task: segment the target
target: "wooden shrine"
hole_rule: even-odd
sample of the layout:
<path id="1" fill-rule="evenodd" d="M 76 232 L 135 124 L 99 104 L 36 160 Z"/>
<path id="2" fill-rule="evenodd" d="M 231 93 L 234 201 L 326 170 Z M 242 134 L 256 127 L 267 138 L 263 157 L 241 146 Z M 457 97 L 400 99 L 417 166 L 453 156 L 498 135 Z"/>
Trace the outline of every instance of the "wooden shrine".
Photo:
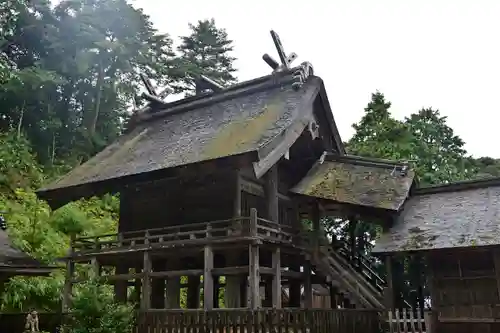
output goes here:
<path id="1" fill-rule="evenodd" d="M 487 179 L 456 183 L 434 187 L 417 189 L 405 205 L 404 209 L 392 227 L 384 233 L 376 245 L 374 251 L 386 257 L 388 262 L 388 284 L 391 289 L 390 307 L 398 307 L 398 291 L 395 287 L 393 267 L 390 263 L 396 257 L 414 258 L 410 267 L 419 265 L 426 269 L 427 281 L 420 280 L 420 291 L 425 284 L 432 309 L 437 315 L 437 323 L 432 325 L 440 332 L 480 332 L 484 333 L 497 332 L 500 328 L 498 323 L 500 319 L 500 233 L 497 218 L 500 214 L 500 179 Z"/>
<path id="2" fill-rule="evenodd" d="M 96 236 L 80 235 L 71 242 L 64 299 L 64 309 L 70 308 L 72 285 L 89 277 L 75 277 L 75 264 L 92 264 L 95 275 L 113 284 L 117 301 L 135 301 L 148 319 L 152 310 L 173 311 L 180 308 L 226 311 L 230 309 L 242 309 L 236 325 L 258 318 L 275 318 L 269 313 L 262 317 L 255 314 L 263 308 L 296 308 L 296 317 L 279 314 L 282 322 L 297 318 L 320 302 L 313 303 L 313 284 L 329 292 L 330 308 L 366 308 L 374 312 L 360 312 L 358 323 L 369 322 L 362 332 L 371 332 L 383 302 L 384 279 L 374 272 L 371 261 L 355 251 L 354 245 L 335 246 L 322 236 L 320 218 L 333 215 L 348 217 L 353 221 L 367 216 L 384 224 L 399 212 L 414 183 L 414 174 L 405 163 L 368 159 L 347 155 L 337 129 L 322 80 L 313 74 L 312 66 L 306 62 L 296 67 L 289 66 L 297 55 L 286 56 L 276 34 L 271 32 L 280 57 L 279 63 L 266 54 L 263 58 L 274 69 L 271 75 L 225 87 L 203 76 L 197 78 L 197 95 L 167 104 L 144 78 L 148 93 L 143 94 L 148 104 L 134 114 L 125 134 L 94 157 L 55 182 L 39 190 L 37 194 L 55 208 L 77 199 L 108 193 L 120 193 L 120 216 L 117 234 Z M 321 312 L 332 331 L 354 320 L 355 314 Z M 313 322 L 316 314 L 310 313 L 301 325 Z M 191 315 L 200 322 L 201 311 Z M 305 220 L 312 221 L 312 229 L 306 227 Z M 175 312 L 169 312 L 168 318 L 177 318 Z"/>

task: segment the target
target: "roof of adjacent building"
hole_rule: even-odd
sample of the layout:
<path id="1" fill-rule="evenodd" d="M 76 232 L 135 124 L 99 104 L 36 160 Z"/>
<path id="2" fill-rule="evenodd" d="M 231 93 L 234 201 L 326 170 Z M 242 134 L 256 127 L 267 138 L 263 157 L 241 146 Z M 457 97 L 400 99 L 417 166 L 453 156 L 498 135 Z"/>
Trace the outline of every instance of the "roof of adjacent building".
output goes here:
<path id="1" fill-rule="evenodd" d="M 293 69 L 284 72 L 241 83 L 215 93 L 208 93 L 191 97 L 165 105 L 146 114 L 139 115 L 139 121 L 131 130 L 101 152 L 63 177 L 38 191 L 43 198 L 49 198 L 58 191 L 88 184 L 95 184 L 130 176 L 234 156 L 248 155 L 254 163 L 255 174 L 259 177 L 285 154 L 311 120 L 313 116 L 313 103 L 318 95 L 325 94 L 323 82 L 319 77 L 310 76 L 298 90 L 293 84 L 297 78 Z M 342 145 L 331 111 L 327 105 L 326 116 L 336 141 Z"/>
<path id="2" fill-rule="evenodd" d="M 404 164 L 385 160 L 364 158 L 355 156 L 341 156 L 328 154 L 315 164 L 305 177 L 291 191 L 295 193 L 338 202 L 396 211 L 400 209 L 408 196 L 415 177 L 414 172 Z"/>
<path id="3" fill-rule="evenodd" d="M 418 189 L 405 205 L 401 213 L 390 230 L 382 235 L 377 241 L 373 251 L 377 253 L 402 252 L 485 246 L 500 245 L 500 227 L 498 223 L 500 216 L 500 178 L 489 179 L 461 182 L 440 186 Z"/>
<path id="4" fill-rule="evenodd" d="M 48 275 L 54 268 L 46 266 L 13 246 L 11 241 L 6 231 L 0 229 L 0 274 L 15 275 Z"/>

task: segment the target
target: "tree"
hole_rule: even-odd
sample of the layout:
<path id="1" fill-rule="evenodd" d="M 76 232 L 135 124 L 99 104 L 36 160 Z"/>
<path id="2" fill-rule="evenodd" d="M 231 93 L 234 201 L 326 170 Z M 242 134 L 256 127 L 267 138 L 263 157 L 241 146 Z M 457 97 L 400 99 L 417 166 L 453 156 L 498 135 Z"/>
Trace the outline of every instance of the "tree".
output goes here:
<path id="1" fill-rule="evenodd" d="M 356 132 L 347 144 L 347 149 L 350 154 L 375 158 L 381 158 L 397 160 L 410 160 L 414 144 L 413 139 L 405 124 L 392 118 L 390 111 L 391 103 L 385 100 L 384 95 L 378 91 L 372 95 L 371 100 L 365 109 L 365 113 L 361 120 L 357 123 L 352 125 Z"/>
<path id="2" fill-rule="evenodd" d="M 41 162 L 52 164 L 59 158 L 71 158 L 80 161 L 94 154 L 116 138 L 121 132 L 123 121 L 135 95 L 139 93 L 140 71 L 160 84 L 168 86 L 176 77 L 173 69 L 175 57 L 172 47 L 172 41 L 168 35 L 157 33 L 149 19 L 142 11 L 133 7 L 125 0 L 65 0 L 52 9 L 48 1 L 40 0 L 25 2 L 12 0 L 3 5 L 3 9 L 12 13 L 10 20 L 4 20 L 0 30 L 8 32 L 0 43 L 0 101 L 2 108 L 1 131 L 16 128 L 25 133 L 30 141 L 35 142 L 34 148 Z M 5 76 L 5 66 L 11 74 Z"/>
<path id="3" fill-rule="evenodd" d="M 405 124 L 407 125 L 415 143 L 413 147 L 412 158 L 416 162 L 415 167 L 420 180 L 421 186 L 445 183 L 462 180 L 471 179 L 476 172 L 473 164 L 468 156 L 464 147 L 465 143 L 461 138 L 454 134 L 453 129 L 446 124 L 446 117 L 441 116 L 439 111 L 431 108 L 424 108 L 405 119 Z"/>
<path id="4" fill-rule="evenodd" d="M 180 71 L 185 74 L 176 86 L 176 91 L 186 91 L 192 94 L 195 90 L 195 86 L 194 77 L 201 74 L 207 76 L 219 83 L 224 85 L 236 82 L 236 78 L 234 74 L 237 70 L 233 67 L 233 63 L 236 59 L 229 54 L 233 51 L 233 41 L 229 39 L 226 30 L 217 28 L 214 19 L 199 21 L 196 25 L 188 24 L 192 33 L 188 36 L 181 37 L 181 44 L 178 48 L 180 55 Z"/>

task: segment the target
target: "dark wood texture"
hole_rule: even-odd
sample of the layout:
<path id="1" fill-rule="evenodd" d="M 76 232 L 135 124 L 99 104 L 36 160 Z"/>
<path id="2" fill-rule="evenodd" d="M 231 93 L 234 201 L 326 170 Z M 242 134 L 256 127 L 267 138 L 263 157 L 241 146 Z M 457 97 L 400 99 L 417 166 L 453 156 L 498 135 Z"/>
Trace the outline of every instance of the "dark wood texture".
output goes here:
<path id="1" fill-rule="evenodd" d="M 193 311 L 166 311 L 144 312 L 139 314 L 137 329 L 135 333 L 158 332 L 180 332 L 247 333 L 289 332 L 298 333 L 379 333 L 379 312 L 372 310 L 352 310 L 344 309 L 340 310 L 270 309 L 251 310 L 247 309 L 235 309 L 231 310 Z"/>

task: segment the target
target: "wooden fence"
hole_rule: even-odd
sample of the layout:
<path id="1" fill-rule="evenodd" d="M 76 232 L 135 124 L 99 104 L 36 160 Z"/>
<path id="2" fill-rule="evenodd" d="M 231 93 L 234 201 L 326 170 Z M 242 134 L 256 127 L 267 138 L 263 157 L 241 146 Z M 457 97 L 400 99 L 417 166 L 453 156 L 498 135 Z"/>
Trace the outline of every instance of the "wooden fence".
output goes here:
<path id="1" fill-rule="evenodd" d="M 430 325 L 428 319 L 426 322 L 426 317 L 425 312 L 421 309 L 405 309 L 399 310 L 397 309 L 393 311 L 388 311 L 387 316 L 387 327 L 386 331 L 390 333 L 431 333 L 430 329 Z"/>
<path id="2" fill-rule="evenodd" d="M 197 310 L 163 310 L 143 312 L 139 314 L 136 333 L 251 333 L 269 333 L 273 332 L 294 333 L 380 333 L 379 312 L 374 310 L 333 309 L 261 309 L 257 310 L 239 309 L 222 310 L 203 311 Z"/>

